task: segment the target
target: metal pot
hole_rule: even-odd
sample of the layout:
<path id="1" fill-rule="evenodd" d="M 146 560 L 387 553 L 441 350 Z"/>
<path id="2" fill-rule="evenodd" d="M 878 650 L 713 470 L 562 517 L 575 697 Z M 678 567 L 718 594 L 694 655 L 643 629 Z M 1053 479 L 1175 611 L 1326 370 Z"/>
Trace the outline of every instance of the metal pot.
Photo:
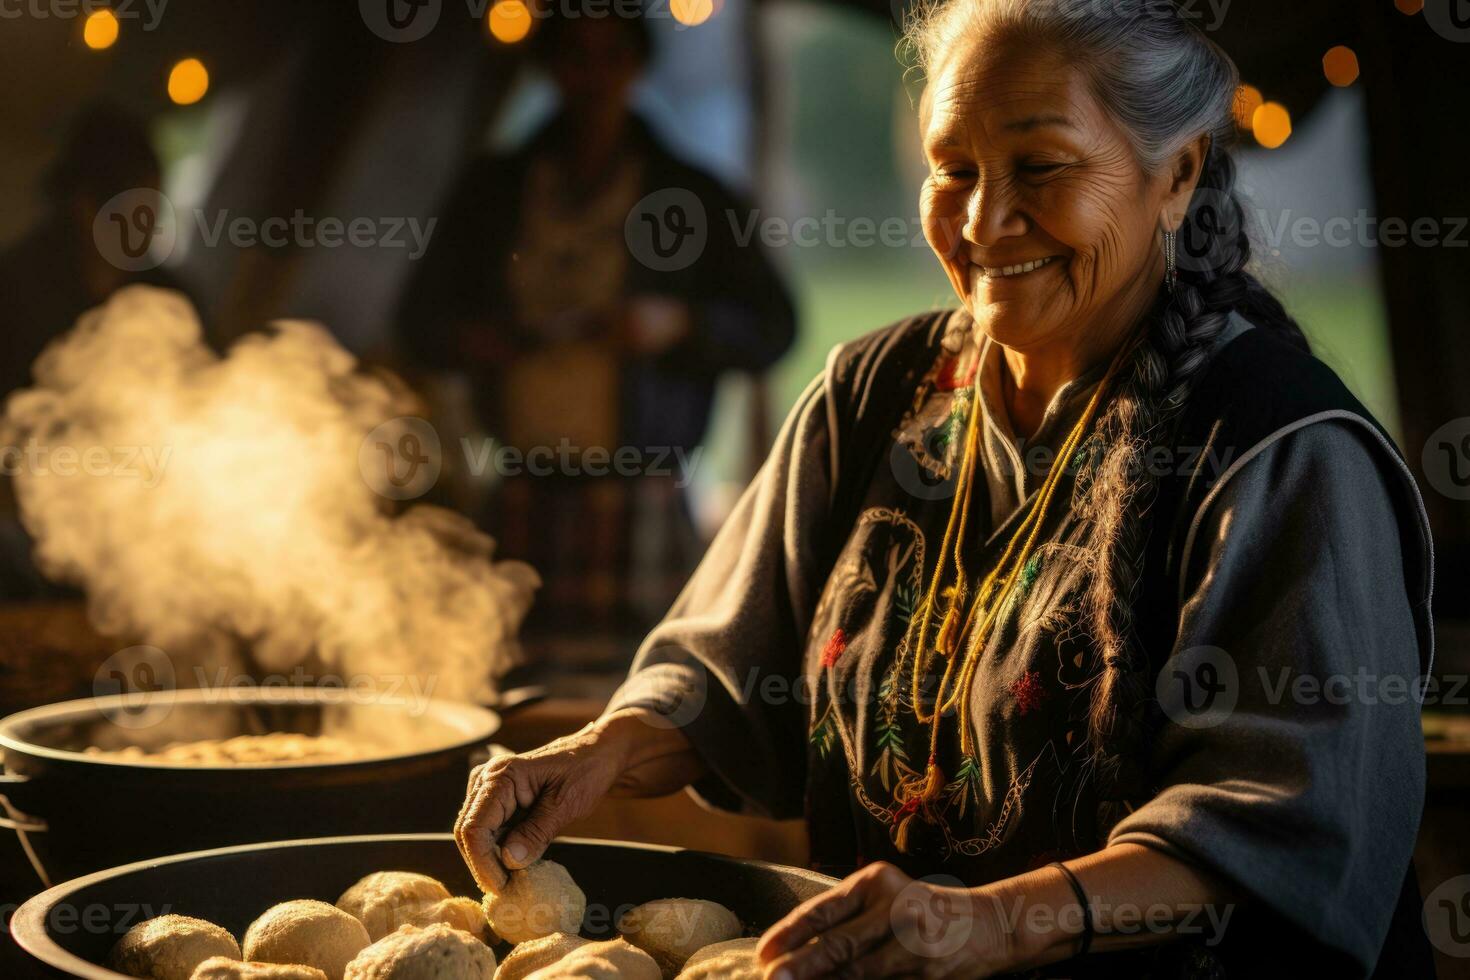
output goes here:
<path id="1" fill-rule="evenodd" d="M 154 856 L 241 843 L 324 835 L 445 830 L 451 827 L 463 797 L 469 768 L 488 755 L 488 741 L 501 725 L 498 713 L 478 706 L 430 699 L 355 698 L 350 690 L 300 688 L 237 688 L 116 695 L 59 703 L 24 711 L 0 720 L 0 744 L 6 769 L 0 776 L 0 793 L 10 801 L 0 823 L 18 831 L 39 872 L 50 878 L 8 898 L 17 899 L 55 881 Z M 281 763 L 219 767 L 169 765 L 86 754 L 87 746 L 141 745 L 153 748 L 180 737 L 222 737 L 269 732 L 338 733 L 372 746 L 366 757 L 337 762 Z"/>
<path id="2" fill-rule="evenodd" d="M 25 902 L 12 919 L 12 933 L 20 948 L 47 965 L 49 974 L 101 980 L 126 980 L 121 975 L 99 966 L 118 937 L 140 920 L 167 913 L 191 915 L 219 924 L 239 937 L 253 920 L 272 905 L 289 899 L 314 898 L 331 902 L 365 873 L 388 869 L 415 871 L 437 877 L 456 895 L 478 895 L 449 833 L 320 839 L 225 848 L 135 864 L 95 874 L 59 885 Z M 734 911 L 751 935 L 761 932 L 804 901 L 837 884 L 836 880 L 811 871 L 669 847 L 600 842 L 567 838 L 552 843 L 546 856 L 565 865 L 587 896 L 588 908 L 582 933 L 594 937 L 611 935 L 618 915 L 630 906 L 661 897 L 696 897 L 717 901 Z"/>

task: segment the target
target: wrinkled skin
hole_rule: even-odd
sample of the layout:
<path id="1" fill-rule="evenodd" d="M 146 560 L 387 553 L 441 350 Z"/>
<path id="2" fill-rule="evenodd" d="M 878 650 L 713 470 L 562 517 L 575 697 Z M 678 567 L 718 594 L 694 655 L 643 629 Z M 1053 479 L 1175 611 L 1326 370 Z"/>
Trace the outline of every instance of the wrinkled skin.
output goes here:
<path id="1" fill-rule="evenodd" d="M 666 795 L 688 785 L 703 769 L 685 735 L 642 710 L 625 710 L 600 719 L 582 730 L 529 752 L 499 757 L 471 771 L 467 796 L 455 826 L 456 842 L 481 889 L 497 893 L 508 880 L 507 869 L 522 869 L 539 859 L 552 839 L 569 824 L 591 812 L 607 795 L 640 797 Z"/>
<path id="2" fill-rule="evenodd" d="M 974 40 L 938 63 L 921 108 L 920 133 L 930 171 L 920 194 L 925 235 L 978 330 L 1004 346 L 1017 397 L 1011 407 L 1022 428 L 1041 417 L 1052 392 L 1111 353 L 1157 295 L 1165 271 L 1160 232 L 1179 228 L 1199 175 L 1209 140 L 1201 136 L 1157 175 L 1144 173 L 1123 131 L 1095 97 L 1084 73 L 1058 54 L 1019 44 Z M 1001 268 L 1054 256 L 1042 269 L 1011 278 L 987 278 L 981 267 Z"/>
<path id="3" fill-rule="evenodd" d="M 970 978 L 997 974 L 1015 963 L 999 904 L 968 889 L 916 882 L 890 863 L 876 862 L 849 876 L 837 887 L 803 904 L 764 934 L 756 951 L 768 977 L 779 976 L 792 980 L 839 975 L 847 979 L 910 976 L 929 978 Z"/>

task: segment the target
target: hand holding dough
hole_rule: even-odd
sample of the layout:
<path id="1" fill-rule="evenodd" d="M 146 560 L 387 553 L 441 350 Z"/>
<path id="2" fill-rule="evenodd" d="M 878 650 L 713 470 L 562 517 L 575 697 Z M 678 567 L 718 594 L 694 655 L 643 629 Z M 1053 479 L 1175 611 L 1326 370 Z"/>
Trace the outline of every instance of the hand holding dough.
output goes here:
<path id="1" fill-rule="evenodd" d="M 636 907 L 624 914 L 617 924 L 618 931 L 632 944 L 648 952 L 658 963 L 666 980 L 674 978 L 693 954 L 707 946 L 739 937 L 743 929 L 735 914 L 723 906 L 708 900 L 675 898 L 652 901 Z"/>
<path id="2" fill-rule="evenodd" d="M 344 980 L 492 980 L 497 969 L 494 953 L 474 936 L 441 923 L 422 928 L 407 924 L 361 951 L 347 966 Z"/>
<path id="3" fill-rule="evenodd" d="M 347 964 L 371 942 L 365 926 L 358 919 L 336 907 L 320 901 L 303 899 L 281 903 L 268 909 L 247 928 L 243 944 L 244 959 L 279 964 L 300 964 L 317 967 L 331 980 L 342 980 Z"/>
<path id="4" fill-rule="evenodd" d="M 586 896 L 575 883 L 564 866 L 550 860 L 539 860 L 524 869 L 511 872 L 505 886 L 498 892 L 486 892 L 483 902 L 486 918 L 494 933 L 510 943 L 526 942 L 559 932 L 577 934 L 586 910 Z"/>
<path id="5" fill-rule="evenodd" d="M 170 914 L 147 920 L 130 928 L 113 947 L 108 959 L 108 966 L 115 971 L 135 977 L 157 980 L 189 980 L 199 964 L 215 956 L 240 960 L 241 950 L 233 935 L 218 925 L 192 917 Z"/>

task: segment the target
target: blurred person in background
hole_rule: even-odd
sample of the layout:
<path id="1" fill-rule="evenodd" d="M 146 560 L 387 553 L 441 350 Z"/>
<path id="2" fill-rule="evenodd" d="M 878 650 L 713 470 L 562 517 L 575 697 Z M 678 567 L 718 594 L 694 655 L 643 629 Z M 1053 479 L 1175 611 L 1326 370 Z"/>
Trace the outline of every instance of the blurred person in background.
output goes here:
<path id="1" fill-rule="evenodd" d="M 503 473 L 483 520 L 507 557 L 529 561 L 545 581 L 527 630 L 566 629 L 615 640 L 624 657 L 674 598 L 701 551 L 684 491 L 706 429 L 717 378 L 725 371 L 759 372 L 776 362 L 794 340 L 794 312 L 788 295 L 758 243 L 737 243 L 729 215 L 748 216 L 752 210 L 713 177 L 676 157 L 629 107 L 629 93 L 650 59 L 652 40 L 643 16 L 622 16 L 605 9 L 538 20 L 532 42 L 533 58 L 548 73 L 560 96 L 560 111 L 520 149 L 508 156 L 473 159 L 438 213 L 439 227 L 403 299 L 397 320 L 402 352 L 417 369 L 463 372 L 472 378 L 479 422 L 495 441 L 529 459 L 537 450 L 556 472 Z M 670 190 L 693 193 L 703 207 L 708 238 L 701 253 L 678 268 L 652 269 L 625 238 L 625 223 L 645 196 Z"/>
<path id="2" fill-rule="evenodd" d="M 140 202 L 161 189 L 161 167 L 143 122 L 114 104 L 98 103 L 83 109 L 70 126 L 42 184 L 47 209 L 33 230 L 0 254 L 0 294 L 4 299 L 0 337 L 0 398 L 30 384 L 32 364 L 51 340 L 71 329 L 83 312 L 105 301 L 116 289 L 138 282 L 179 290 L 181 285 L 161 267 L 129 272 L 110 259 L 98 245 L 93 231 L 100 212 L 117 194 L 138 191 Z M 7 598 L 28 598 L 57 591 L 40 577 L 30 558 L 30 542 L 18 520 L 9 479 L 0 484 L 0 594 Z"/>

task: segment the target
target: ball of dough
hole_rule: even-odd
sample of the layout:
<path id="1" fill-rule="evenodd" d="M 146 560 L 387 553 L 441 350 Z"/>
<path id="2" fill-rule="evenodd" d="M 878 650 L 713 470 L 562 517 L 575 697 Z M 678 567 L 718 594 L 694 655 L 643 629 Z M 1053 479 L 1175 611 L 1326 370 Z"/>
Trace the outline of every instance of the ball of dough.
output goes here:
<path id="1" fill-rule="evenodd" d="M 575 948 L 560 960 L 528 975 L 525 980 L 660 980 L 662 974 L 659 966 L 649 954 L 621 939 L 599 942 L 590 942 Z"/>
<path id="2" fill-rule="evenodd" d="M 687 960 L 677 980 L 761 980 L 764 972 L 756 957 L 758 937 L 746 937 L 713 944 L 697 951 Z"/>
<path id="3" fill-rule="evenodd" d="M 393 932 L 401 925 L 412 922 L 415 914 L 451 897 L 447 888 L 436 879 L 422 874 L 400 871 L 382 871 L 367 875 L 347 889 L 336 901 L 336 906 L 360 920 L 366 928 L 370 938 L 375 941 Z"/>
<path id="4" fill-rule="evenodd" d="M 157 980 L 189 980 L 196 967 L 207 959 L 221 957 L 237 960 L 241 959 L 241 950 L 233 935 L 218 925 L 193 917 L 171 914 L 147 920 L 132 927 L 117 942 L 109 955 L 108 966 L 115 971 L 135 977 Z"/>
<path id="5" fill-rule="evenodd" d="M 255 962 L 244 962 L 218 957 L 214 957 L 200 964 L 189 980 L 326 980 L 326 976 L 321 970 L 314 967 L 292 964 L 274 964 Z"/>
<path id="6" fill-rule="evenodd" d="M 540 860 L 523 869 L 512 871 L 503 889 L 485 894 L 483 905 L 488 923 L 496 935 L 513 944 L 525 942 L 558 932 L 575 934 L 579 931 L 586 908 L 585 894 L 575 883 L 564 866 L 550 860 Z"/>
<path id="7" fill-rule="evenodd" d="M 410 915 L 408 924 L 424 927 L 438 923 L 442 923 L 471 934 L 483 942 L 492 942 L 493 938 L 481 903 L 471 898 L 463 897 L 451 897 L 427 906 L 421 906 Z"/>
<path id="8" fill-rule="evenodd" d="M 623 915 L 617 925 L 618 931 L 631 943 L 648 952 L 658 963 L 667 979 L 674 977 L 693 954 L 707 946 L 739 937 L 743 931 L 740 921 L 729 909 L 712 901 L 676 898 L 655 900 L 633 908 Z"/>
<path id="9" fill-rule="evenodd" d="M 500 964 L 495 980 L 521 980 L 532 973 L 560 960 L 573 950 L 591 942 L 579 936 L 559 932 L 516 945 Z"/>
<path id="10" fill-rule="evenodd" d="M 245 960 L 282 964 L 297 964 L 313 966 L 323 971 L 329 980 L 342 980 L 346 965 L 371 942 L 364 923 L 343 910 L 321 901 L 303 899 L 284 902 L 270 908 L 250 925 L 244 937 L 243 950 Z"/>
<path id="11" fill-rule="evenodd" d="M 474 936 L 440 922 L 423 928 L 407 924 L 361 951 L 346 968 L 345 980 L 492 980 L 497 969 L 494 953 Z"/>

